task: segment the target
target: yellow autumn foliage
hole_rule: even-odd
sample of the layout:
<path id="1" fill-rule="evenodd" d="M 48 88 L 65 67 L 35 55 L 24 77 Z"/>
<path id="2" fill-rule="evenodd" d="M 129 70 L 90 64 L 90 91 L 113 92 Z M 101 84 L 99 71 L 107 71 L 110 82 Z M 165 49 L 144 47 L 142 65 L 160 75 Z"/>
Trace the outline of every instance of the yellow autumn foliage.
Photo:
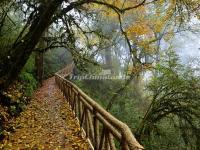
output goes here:
<path id="1" fill-rule="evenodd" d="M 164 0 L 160 0 L 152 2 L 146 1 L 144 5 L 139 5 L 144 0 L 107 0 L 105 1 L 100 1 L 108 4 L 103 5 L 96 3 L 92 3 L 87 6 L 90 10 L 97 11 L 101 15 L 104 20 L 114 20 L 119 21 L 119 15 L 120 13 L 123 29 L 126 33 L 129 39 L 135 43 L 139 47 L 144 50 L 154 53 L 157 39 L 156 34 L 161 33 L 165 30 L 168 23 L 174 18 L 177 22 L 182 22 L 184 18 L 186 20 L 188 14 L 187 10 L 190 10 L 191 12 L 195 12 L 196 18 L 200 19 L 199 6 L 200 0 L 167 0 L 169 1 Z M 173 31 L 174 26 L 172 25 L 169 27 L 167 27 L 167 32 L 163 37 L 165 41 L 168 41 L 174 36 Z M 112 9 L 115 7 L 118 10 L 128 10 L 116 13 L 116 10 Z M 112 5 L 114 7 L 109 9 L 108 5 Z M 181 9 L 186 10 L 184 11 L 180 11 Z M 128 9 L 132 7 L 134 9 Z M 139 7 L 134 7 L 138 5 Z"/>
<path id="2" fill-rule="evenodd" d="M 135 24 L 131 26 L 126 30 L 129 36 L 130 35 L 131 37 L 131 34 L 138 35 L 142 35 L 149 34 L 151 31 L 147 24 L 143 23 L 139 23 Z"/>

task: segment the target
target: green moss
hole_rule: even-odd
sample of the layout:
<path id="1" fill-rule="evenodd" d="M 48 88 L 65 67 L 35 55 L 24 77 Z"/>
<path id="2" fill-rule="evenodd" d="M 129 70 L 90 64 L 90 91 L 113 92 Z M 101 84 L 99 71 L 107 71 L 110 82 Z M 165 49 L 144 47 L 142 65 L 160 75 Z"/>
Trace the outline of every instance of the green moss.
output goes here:
<path id="1" fill-rule="evenodd" d="M 31 55 L 31 56 L 27 62 L 25 66 L 21 72 L 20 76 L 19 74 L 19 78 L 23 83 L 23 88 L 25 92 L 26 97 L 27 96 L 31 96 L 34 91 L 37 87 L 38 82 L 37 81 L 35 77 L 35 62 L 34 55 Z"/>

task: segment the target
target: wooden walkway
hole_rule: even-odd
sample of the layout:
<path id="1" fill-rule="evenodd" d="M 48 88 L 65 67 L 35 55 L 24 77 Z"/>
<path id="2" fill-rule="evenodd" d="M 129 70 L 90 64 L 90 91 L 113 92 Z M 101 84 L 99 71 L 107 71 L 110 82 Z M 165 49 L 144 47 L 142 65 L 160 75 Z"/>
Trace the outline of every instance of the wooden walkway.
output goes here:
<path id="1" fill-rule="evenodd" d="M 128 126 L 113 116 L 80 89 L 76 85 L 64 78 L 72 73 L 74 65 L 73 63 L 65 68 L 56 73 L 54 77 L 45 81 L 43 86 L 36 91 L 30 103 L 25 111 L 15 120 L 11 124 L 15 132 L 8 135 L 2 143 L 0 143 L 0 149 L 9 150 L 42 150 L 40 149 L 49 150 L 89 150 L 94 148 L 94 150 L 114 150 L 118 149 L 125 150 L 140 150 L 145 149 L 138 142 Z M 62 96 L 65 95 L 65 98 Z"/>
<path id="2" fill-rule="evenodd" d="M 87 150 L 89 149 L 89 145 L 86 139 L 81 136 L 82 134 L 80 130 L 79 124 L 66 101 L 62 95 L 62 94 L 58 88 L 55 84 L 55 78 L 50 78 L 44 82 L 44 85 L 36 91 L 32 98 L 31 102 L 27 107 L 27 109 L 23 112 L 21 114 L 16 120 L 11 123 L 15 129 L 15 133 L 10 133 L 6 139 L 0 145 L 0 149 L 11 150 L 26 150 L 33 149 L 31 150 L 43 149 L 47 150 L 63 149 L 70 150 L 74 149 Z"/>

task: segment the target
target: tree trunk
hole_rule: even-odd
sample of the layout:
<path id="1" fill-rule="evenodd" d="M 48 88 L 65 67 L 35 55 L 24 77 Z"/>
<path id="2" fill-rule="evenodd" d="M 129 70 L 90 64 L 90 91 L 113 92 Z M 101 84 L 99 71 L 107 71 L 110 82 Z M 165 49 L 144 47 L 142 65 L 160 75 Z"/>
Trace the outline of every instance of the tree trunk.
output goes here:
<path id="1" fill-rule="evenodd" d="M 0 89 L 1 91 L 7 88 L 16 78 L 25 64 L 29 57 L 39 40 L 46 28 L 50 25 L 52 16 L 56 12 L 57 8 L 61 5 L 62 1 L 63 0 L 54 0 L 47 3 L 49 4 L 38 6 L 41 8 L 38 14 L 33 21 L 30 28 L 28 32 L 25 36 L 20 39 L 20 41 L 15 44 L 12 49 L 10 49 L 6 55 L 5 57 L 0 58 Z"/>
<path id="2" fill-rule="evenodd" d="M 36 76 L 39 83 L 39 86 L 42 86 L 43 85 L 44 73 L 44 56 L 45 52 L 43 51 L 38 51 L 40 52 L 36 52 L 35 59 L 35 60 Z M 47 43 L 45 42 L 44 38 L 41 38 L 39 42 L 37 47 L 40 49 L 45 49 L 43 48 L 47 47 Z M 47 30 L 46 30 L 43 35 L 45 38 L 47 35 Z"/>
<path id="3" fill-rule="evenodd" d="M 36 74 L 38 82 L 39 82 L 39 86 L 42 86 L 43 84 L 44 70 L 43 63 L 44 57 L 44 53 L 42 52 L 36 52 L 35 59 Z"/>

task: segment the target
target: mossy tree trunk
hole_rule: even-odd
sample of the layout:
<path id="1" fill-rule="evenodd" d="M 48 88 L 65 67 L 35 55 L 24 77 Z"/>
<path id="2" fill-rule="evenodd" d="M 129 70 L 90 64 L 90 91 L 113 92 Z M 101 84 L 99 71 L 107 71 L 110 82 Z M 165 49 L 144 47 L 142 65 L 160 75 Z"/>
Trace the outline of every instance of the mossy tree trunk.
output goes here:
<path id="1" fill-rule="evenodd" d="M 44 71 L 43 61 L 44 59 L 44 52 L 36 52 L 35 59 L 36 74 L 38 82 L 39 82 L 39 86 L 40 86 L 44 85 L 41 83 L 43 83 Z"/>

